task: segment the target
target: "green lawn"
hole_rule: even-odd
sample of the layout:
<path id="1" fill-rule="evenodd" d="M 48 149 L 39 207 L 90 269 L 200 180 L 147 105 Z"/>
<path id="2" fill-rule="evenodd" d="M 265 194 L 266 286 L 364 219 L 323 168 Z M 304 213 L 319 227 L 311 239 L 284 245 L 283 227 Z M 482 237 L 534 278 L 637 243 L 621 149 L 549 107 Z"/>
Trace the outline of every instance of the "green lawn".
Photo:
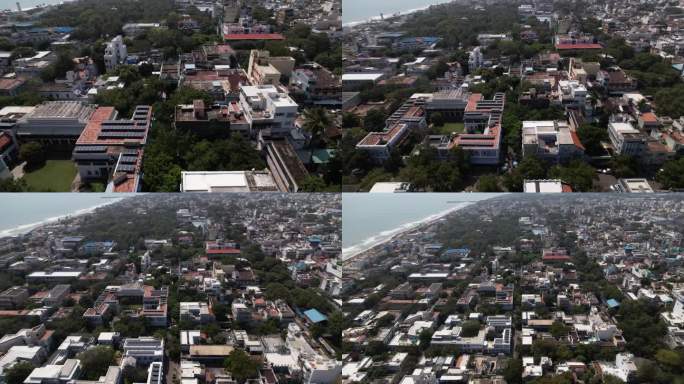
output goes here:
<path id="1" fill-rule="evenodd" d="M 446 123 L 441 127 L 436 127 L 437 130 L 442 134 L 450 134 L 453 132 L 460 133 L 464 132 L 464 125 L 461 121 L 456 123 Z"/>
<path id="2" fill-rule="evenodd" d="M 39 191 L 69 192 L 71 189 L 71 185 L 77 173 L 76 165 L 70 160 L 47 160 L 44 166 L 31 172 L 26 173 L 23 178 L 32 190 Z"/>

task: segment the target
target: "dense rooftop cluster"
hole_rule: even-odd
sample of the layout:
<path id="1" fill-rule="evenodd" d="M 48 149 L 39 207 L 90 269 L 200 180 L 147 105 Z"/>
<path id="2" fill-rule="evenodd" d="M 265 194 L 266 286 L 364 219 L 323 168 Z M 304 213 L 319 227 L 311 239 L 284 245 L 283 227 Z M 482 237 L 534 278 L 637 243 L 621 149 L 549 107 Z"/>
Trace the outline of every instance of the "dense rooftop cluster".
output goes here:
<path id="1" fill-rule="evenodd" d="M 681 7 L 646 5 L 638 1 L 624 3 L 586 1 L 580 6 L 541 1 L 509 3 L 470 4 L 464 1 L 454 1 L 409 14 L 389 16 L 345 27 L 343 90 L 343 143 L 356 142 L 355 148 L 345 148 L 344 190 L 367 191 L 379 182 L 402 184 L 415 191 L 526 191 L 525 180 L 552 183 L 556 191 L 630 191 L 623 186 L 638 182 L 653 190 L 677 189 L 684 186 L 676 175 L 681 169 L 680 158 L 682 71 L 683 57 L 678 46 L 682 34 Z M 468 111 L 469 98 L 501 100 L 487 125 L 482 115 L 475 123 L 477 111 Z M 406 113 L 406 105 L 414 105 L 422 99 L 421 125 L 412 127 L 395 123 L 394 115 Z M 446 161 L 455 172 L 435 171 Z"/>
<path id="2" fill-rule="evenodd" d="M 192 187 L 187 191 L 339 191 L 341 187 L 336 157 L 341 101 L 340 59 L 341 1 L 278 1 L 274 2 L 150 0 L 142 10 L 137 3 L 115 0 L 104 3 L 88 0 L 76 3 L 10 10 L 0 12 L 0 103 L 3 143 L 0 153 L 1 190 L 55 191 L 182 192 L 188 183 L 185 173 L 204 175 L 205 187 Z M 116 115 L 136 117 L 141 105 L 150 108 L 144 130 L 139 122 L 130 124 Z M 235 173 L 241 173 L 244 180 L 257 173 L 264 183 L 224 184 Z M 119 156 L 124 150 L 137 159 L 121 164 Z M 95 143 L 95 138 L 119 139 L 121 143 Z M 107 22 L 95 20 L 94 14 L 112 16 Z M 280 152 L 295 153 L 285 162 Z M 286 148 L 279 152 L 271 150 L 273 145 Z"/>
<path id="3" fill-rule="evenodd" d="M 681 377 L 681 370 L 666 362 L 665 356 L 681 359 L 682 333 L 682 236 L 676 228 L 682 223 L 682 198 L 658 194 L 652 197 L 613 197 L 595 194 L 569 196 L 549 195 L 532 198 L 512 195 L 478 201 L 440 218 L 415 226 L 368 250 L 343 256 L 343 266 L 349 286 L 344 295 L 344 308 L 351 324 L 344 332 L 343 378 L 350 382 L 386 381 L 435 383 L 442 382 L 573 383 L 579 381 L 645 383 L 655 377 L 672 383 Z"/>
<path id="4" fill-rule="evenodd" d="M 8 383 L 44 384 L 59 381 L 111 384 L 127 381 L 160 384 L 179 377 L 185 383 L 276 383 L 282 381 L 334 384 L 342 371 L 336 355 L 339 348 L 342 316 L 336 301 L 342 291 L 342 273 L 339 267 L 341 211 L 339 195 L 218 194 L 213 197 L 147 195 L 130 197 L 93 211 L 37 227 L 26 233 L 0 239 L 0 262 L 3 266 L 3 282 L 0 292 L 0 376 Z"/>

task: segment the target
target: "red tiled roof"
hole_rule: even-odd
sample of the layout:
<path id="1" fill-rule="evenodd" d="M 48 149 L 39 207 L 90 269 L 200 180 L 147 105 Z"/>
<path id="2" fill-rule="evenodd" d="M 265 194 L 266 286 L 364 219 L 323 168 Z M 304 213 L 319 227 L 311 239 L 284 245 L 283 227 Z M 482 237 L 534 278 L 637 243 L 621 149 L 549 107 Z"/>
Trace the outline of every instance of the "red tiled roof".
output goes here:
<path id="1" fill-rule="evenodd" d="M 406 125 L 402 123 L 395 123 L 389 130 L 381 132 L 371 132 L 360 141 L 358 145 L 378 145 L 386 143 L 392 140 L 394 137 L 402 132 L 402 130 Z"/>
<path id="2" fill-rule="evenodd" d="M 570 260 L 570 257 L 566 255 L 545 255 L 541 258 L 544 260 L 549 260 L 549 261 L 553 260 L 555 261 L 566 260 Z"/>
<path id="3" fill-rule="evenodd" d="M 583 150 L 585 150 L 585 148 L 581 142 L 576 132 L 577 131 L 571 130 L 571 137 L 573 141 L 574 145 Z"/>
<path id="4" fill-rule="evenodd" d="M 20 86 L 25 83 L 25 81 L 20 79 L 0 79 L 0 89 L 5 90 L 12 90 Z"/>
<path id="5" fill-rule="evenodd" d="M 651 123 L 658 122 L 658 120 L 656 116 L 653 112 L 646 112 L 641 115 L 641 119 L 642 121 Z"/>
<path id="6" fill-rule="evenodd" d="M 284 36 L 278 33 L 265 33 L 261 34 L 257 33 L 255 34 L 224 34 L 224 39 L 227 40 L 285 40 Z"/>
<path id="7" fill-rule="evenodd" d="M 477 104 L 482 98 L 482 94 L 476 93 L 474 93 L 469 96 L 466 108 L 465 109 L 466 112 L 476 110 Z"/>
<path id="8" fill-rule="evenodd" d="M 236 248 L 224 248 L 220 249 L 212 249 L 206 250 L 207 255 L 208 254 L 238 254 L 240 253 L 240 249 Z"/>
<path id="9" fill-rule="evenodd" d="M 479 133 L 463 133 L 455 136 L 449 144 L 448 146 L 449 150 L 455 146 L 459 146 L 463 148 L 498 148 L 500 144 L 501 134 L 501 122 L 499 121 L 489 127 L 489 134 Z M 494 105 L 489 106 L 479 104 L 481 101 L 486 101 L 481 93 L 472 93 L 469 97 L 465 112 L 480 112 L 487 113 L 496 108 Z"/>
<path id="10" fill-rule="evenodd" d="M 137 174 L 135 175 L 129 175 L 125 181 L 115 185 L 113 191 L 119 193 L 128 193 L 137 192 L 137 187 L 139 179 Z"/>
<path id="11" fill-rule="evenodd" d="M 119 142 L 119 139 L 113 140 L 103 140 L 98 138 L 101 128 L 103 122 L 110 119 L 114 116 L 115 111 L 114 107 L 98 107 L 91 117 L 89 121 L 77 141 L 76 145 L 93 144 L 107 144 L 108 141 L 114 141 Z"/>
<path id="12" fill-rule="evenodd" d="M 119 179 L 119 177 L 124 174 L 122 172 L 118 172 L 113 175 L 114 185 L 113 191 L 120 193 L 126 193 L 137 192 L 138 190 L 140 178 L 140 171 L 142 166 L 142 162 L 144 151 L 142 148 L 138 148 L 136 156 L 135 171 L 133 174 L 126 174 L 126 179 Z"/>
<path id="13" fill-rule="evenodd" d="M 570 257 L 565 250 L 561 249 L 545 249 L 542 256 L 542 260 L 549 261 L 568 261 L 571 259 Z"/>
<path id="14" fill-rule="evenodd" d="M 561 44 L 557 44 L 555 45 L 556 49 L 563 50 L 584 49 L 601 49 L 603 48 L 600 44 L 596 43 L 578 43 L 576 44 L 565 43 Z"/>

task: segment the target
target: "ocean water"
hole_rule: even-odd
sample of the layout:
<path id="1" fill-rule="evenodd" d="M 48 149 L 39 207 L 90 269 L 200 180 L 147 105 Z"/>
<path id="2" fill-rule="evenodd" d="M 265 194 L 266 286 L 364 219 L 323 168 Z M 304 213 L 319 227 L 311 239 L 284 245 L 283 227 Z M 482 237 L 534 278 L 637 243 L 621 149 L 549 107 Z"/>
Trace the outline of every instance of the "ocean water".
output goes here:
<path id="1" fill-rule="evenodd" d="M 386 240 L 391 237 L 420 223 L 437 218 L 447 212 L 460 209 L 475 202 L 498 196 L 501 194 L 455 193 L 400 193 L 396 194 L 380 193 L 373 194 L 367 193 L 342 194 L 343 214 L 342 238 L 343 242 L 343 258 L 348 257 L 360 251 L 371 247 Z"/>
<path id="2" fill-rule="evenodd" d="M 385 16 L 390 16 L 398 12 L 405 13 L 413 10 L 422 9 L 432 5 L 450 2 L 452 0 L 374 0 L 370 1 L 366 0 L 342 0 L 342 20 L 343 24 L 347 24 L 368 21 L 369 19 L 379 17 L 381 13 Z"/>
<path id="3" fill-rule="evenodd" d="M 125 196 L 131 195 L 95 193 L 5 193 L 0 195 L 0 205 L 2 213 L 0 215 L 0 237 L 14 235 L 26 232 L 42 223 L 48 222 L 65 216 L 77 214 L 108 204 L 121 200 Z"/>

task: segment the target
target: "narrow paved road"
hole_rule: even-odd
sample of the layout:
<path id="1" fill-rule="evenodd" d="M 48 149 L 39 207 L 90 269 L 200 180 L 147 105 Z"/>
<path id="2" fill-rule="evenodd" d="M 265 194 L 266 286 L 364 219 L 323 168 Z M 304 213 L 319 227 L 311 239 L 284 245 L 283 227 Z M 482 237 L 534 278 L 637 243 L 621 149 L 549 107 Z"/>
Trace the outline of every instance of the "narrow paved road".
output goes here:
<path id="1" fill-rule="evenodd" d="M 181 376 L 180 368 L 179 363 L 170 359 L 169 361 L 168 368 L 168 372 L 166 375 L 166 384 L 174 384 L 174 375 L 175 377 L 175 381 L 176 383 L 180 382 Z"/>

